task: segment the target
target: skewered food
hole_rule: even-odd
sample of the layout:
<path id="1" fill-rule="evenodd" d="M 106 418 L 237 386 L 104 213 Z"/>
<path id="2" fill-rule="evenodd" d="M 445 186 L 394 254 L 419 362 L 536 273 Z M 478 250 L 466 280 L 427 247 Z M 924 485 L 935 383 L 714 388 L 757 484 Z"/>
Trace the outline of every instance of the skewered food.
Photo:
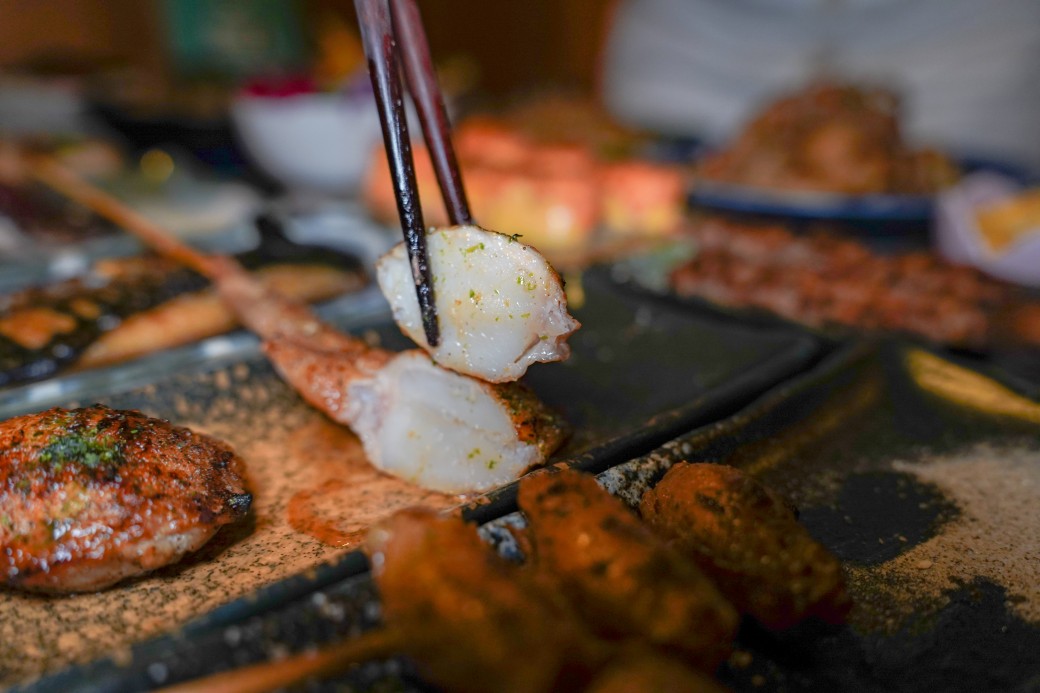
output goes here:
<path id="1" fill-rule="evenodd" d="M 698 175 L 703 179 L 772 190 L 825 192 L 854 195 L 883 193 L 932 194 L 956 181 L 958 171 L 949 159 L 935 150 L 911 150 L 903 141 L 899 125 L 899 98 L 891 91 L 848 84 L 820 82 L 777 100 L 752 119 L 738 138 L 724 150 L 705 159 L 698 167 Z"/>
<path id="2" fill-rule="evenodd" d="M 86 369 L 119 362 L 160 350 L 185 344 L 234 329 L 236 321 L 202 277 L 167 260 L 154 257 L 139 257 L 99 262 L 90 276 L 20 292 L 0 299 L 0 386 L 43 378 L 67 368 Z M 281 263 L 258 268 L 257 279 L 279 293 L 304 301 L 322 300 L 358 288 L 363 280 L 360 274 L 327 266 Z"/>
<path id="3" fill-rule="evenodd" d="M 553 268 L 537 251 L 512 237 L 471 226 L 432 230 L 426 237 L 440 329 L 440 344 L 431 349 L 426 342 L 405 245 L 400 243 L 377 264 L 377 277 L 382 291 L 391 304 L 396 322 L 407 335 L 429 352 L 438 365 L 493 383 L 518 380 L 532 363 L 565 360 L 571 352 L 565 340 L 581 325 L 568 313 L 561 280 Z"/>
<path id="4" fill-rule="evenodd" d="M 434 490 L 458 493 L 484 490 L 507 482 L 529 469 L 543 464 L 565 439 L 567 431 L 562 420 L 521 383 L 492 384 L 438 367 L 425 352 L 414 350 L 397 353 L 379 349 L 321 323 L 306 306 L 288 301 L 265 290 L 228 258 L 215 258 L 218 291 L 245 324 L 264 339 L 265 352 L 281 374 L 306 400 L 338 422 L 348 424 L 361 439 L 370 462 L 379 469 Z"/>
<path id="5" fill-rule="evenodd" d="M 743 613 L 748 613 L 768 628 L 785 629 L 813 615 L 831 623 L 842 623 L 851 605 L 845 586 L 841 566 L 836 557 L 813 539 L 779 496 L 735 468 L 722 465 L 680 463 L 671 468 L 661 481 L 644 495 L 639 508 L 645 521 L 713 578 L 721 591 Z"/>
<path id="6" fill-rule="evenodd" d="M 242 463 L 230 448 L 218 441 L 136 412 L 114 410 L 100 405 L 76 410 L 55 409 L 14 418 L 0 424 L 0 566 L 4 585 L 41 592 L 73 592 L 97 590 L 174 562 L 205 544 L 221 527 L 246 515 L 252 500 L 244 485 Z"/>
<path id="7" fill-rule="evenodd" d="M 349 424 L 360 437 L 368 457 L 377 468 L 433 490 L 458 493 L 483 490 L 506 482 L 527 470 L 544 463 L 566 438 L 562 420 L 519 383 L 494 385 L 437 367 L 423 351 L 410 351 L 396 355 L 339 332 L 320 321 L 306 305 L 275 294 L 256 282 L 232 257 L 203 255 L 52 161 L 39 158 L 30 164 L 35 176 L 121 224 L 165 256 L 189 266 L 213 281 L 219 294 L 242 323 L 262 338 L 268 356 L 280 373 L 309 402 L 337 421 Z"/>
<path id="8" fill-rule="evenodd" d="M 915 252 L 892 256 L 879 256 L 858 242 L 824 234 L 797 235 L 779 226 L 752 226 L 710 219 L 693 226 L 689 232 L 698 245 L 696 255 L 672 273 L 669 280 L 677 295 L 701 297 L 723 306 L 735 308 L 761 308 L 812 327 L 848 326 L 918 335 L 937 342 L 972 348 L 985 348 L 993 341 L 999 312 L 1010 303 L 1012 289 L 970 267 L 952 265 L 929 253 Z"/>
<path id="9" fill-rule="evenodd" d="M 417 662 L 425 678 L 446 690 L 461 693 L 550 693 L 554 691 L 662 691 L 718 693 L 724 690 L 708 678 L 638 642 L 612 643 L 598 638 L 555 591 L 533 573 L 500 557 L 479 538 L 476 528 L 452 517 L 440 517 L 422 510 L 401 511 L 371 532 L 369 543 L 373 572 L 383 603 L 383 626 L 310 657 L 306 655 L 225 673 L 173 687 L 168 693 L 242 693 L 264 691 L 295 683 L 310 675 L 327 675 L 368 659 L 404 653 Z"/>
<path id="10" fill-rule="evenodd" d="M 565 603 L 534 584 L 517 565 L 506 562 L 481 540 L 474 527 L 454 518 L 442 518 L 420 511 L 399 513 L 370 534 L 373 573 L 382 595 L 385 629 L 402 632 L 401 650 L 418 660 L 431 680 L 452 691 L 506 691 L 539 693 L 555 690 L 578 690 L 607 659 L 612 648 L 589 633 Z"/>
<path id="11" fill-rule="evenodd" d="M 584 691 L 591 693 L 666 691 L 721 693 L 725 688 L 688 664 L 715 667 L 730 645 L 736 618 L 731 606 L 695 572 L 684 596 L 675 578 L 688 579 L 690 565 L 664 545 L 653 530 L 660 529 L 678 548 L 706 545 L 715 552 L 708 556 L 689 550 L 739 605 L 770 624 L 788 624 L 812 614 L 838 622 L 849 606 L 836 560 L 813 541 L 774 494 L 727 466 L 681 464 L 675 467 L 681 486 L 665 475 L 662 497 L 644 493 L 644 511 L 658 526 L 647 527 L 620 501 L 601 489 L 593 477 L 572 471 L 531 475 L 520 482 L 519 501 L 529 528 L 515 535 L 528 559 L 523 565 L 504 560 L 463 521 L 421 510 L 402 511 L 370 531 L 368 548 L 383 607 L 383 626 L 317 653 L 263 664 L 176 686 L 169 693 L 250 693 L 292 684 L 312 675 L 326 676 L 366 660 L 404 653 L 414 658 L 430 681 L 450 691 Z M 689 616 L 698 611 L 703 617 L 682 624 L 703 633 L 680 633 L 675 617 L 658 609 L 665 605 Z M 737 559 L 718 569 L 728 551 Z M 692 484 L 688 470 L 698 475 Z"/>
<path id="12" fill-rule="evenodd" d="M 600 487 L 594 477 L 574 471 L 526 476 L 519 484 L 518 502 L 528 521 L 529 561 L 550 585 L 557 586 L 584 618 L 603 636 L 616 639 L 633 638 L 680 654 L 688 661 L 711 673 L 729 656 L 739 616 L 706 576 L 693 564 L 665 544 L 620 501 Z"/>

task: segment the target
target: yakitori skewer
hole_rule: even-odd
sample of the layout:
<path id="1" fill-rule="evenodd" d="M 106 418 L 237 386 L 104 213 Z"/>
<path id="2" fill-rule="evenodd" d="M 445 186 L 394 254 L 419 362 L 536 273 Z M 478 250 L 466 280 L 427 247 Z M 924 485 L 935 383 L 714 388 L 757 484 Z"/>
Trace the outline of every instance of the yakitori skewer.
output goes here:
<path id="1" fill-rule="evenodd" d="M 436 76 L 428 43 L 418 6 L 414 0 L 391 0 L 390 4 L 394 32 L 398 38 L 409 88 L 416 107 L 449 218 L 453 225 L 465 225 L 474 223 L 472 217 L 451 139 L 451 128 L 442 94 Z"/>
<path id="2" fill-rule="evenodd" d="M 400 78 L 400 65 L 396 39 L 393 31 L 388 0 L 354 0 L 377 105 L 400 218 L 427 343 L 435 347 L 440 341 L 433 292 L 433 286 L 426 247 L 425 230 L 415 174 Z"/>
<path id="3" fill-rule="evenodd" d="M 470 493 L 496 487 L 541 464 L 563 443 L 568 430 L 561 418 L 519 382 L 490 382 L 439 367 L 423 350 L 393 352 L 377 347 L 324 323 L 308 306 L 264 288 L 230 256 L 204 256 L 50 158 L 28 158 L 28 173 L 129 230 L 159 251 L 190 266 L 206 276 L 239 321 L 262 339 L 264 352 L 286 382 L 307 401 L 359 435 L 372 466 L 427 488 L 452 493 Z M 577 322 L 558 311 L 555 295 L 546 293 L 547 311 L 563 332 L 538 343 L 568 354 L 566 344 L 551 346 L 577 328 Z M 531 261 L 534 254 L 505 236 L 469 227 L 506 247 L 506 255 Z M 529 358 L 547 360 L 545 352 L 521 356 L 525 368 Z"/>

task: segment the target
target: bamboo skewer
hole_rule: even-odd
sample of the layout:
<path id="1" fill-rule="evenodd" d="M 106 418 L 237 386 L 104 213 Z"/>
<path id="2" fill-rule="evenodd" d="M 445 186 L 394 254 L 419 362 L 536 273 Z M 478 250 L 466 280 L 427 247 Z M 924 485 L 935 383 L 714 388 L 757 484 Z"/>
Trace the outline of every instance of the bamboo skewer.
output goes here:
<path id="1" fill-rule="evenodd" d="M 263 693 L 296 683 L 310 677 L 325 677 L 330 676 L 362 662 L 389 656 L 400 649 L 401 637 L 396 632 L 387 630 L 374 630 L 352 639 L 333 645 L 314 653 L 294 656 L 277 661 L 266 662 L 223 672 L 161 689 L 160 693 Z"/>

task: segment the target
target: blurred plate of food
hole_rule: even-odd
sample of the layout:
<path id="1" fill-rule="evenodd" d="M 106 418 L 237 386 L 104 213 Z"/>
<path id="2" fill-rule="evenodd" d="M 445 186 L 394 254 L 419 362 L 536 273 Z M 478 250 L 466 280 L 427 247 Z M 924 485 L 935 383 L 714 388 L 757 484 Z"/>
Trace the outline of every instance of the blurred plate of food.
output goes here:
<path id="1" fill-rule="evenodd" d="M 92 262 L 100 258 L 129 256 L 141 251 L 139 242 L 95 214 L 27 176 L 20 162 L 26 151 L 45 151 L 74 172 L 87 178 L 145 216 L 183 238 L 213 250 L 232 252 L 246 249 L 255 239 L 249 228 L 262 200 L 249 185 L 216 177 L 176 150 L 150 149 L 135 159 L 111 141 L 93 138 L 6 140 L 0 149 L 3 171 L 0 187 L 0 291 L 62 279 L 86 272 Z"/>
<path id="2" fill-rule="evenodd" d="M 951 262 L 928 250 L 881 254 L 856 239 L 827 232 L 799 233 L 779 224 L 740 222 L 716 216 L 694 219 L 673 246 L 615 263 L 614 277 L 641 291 L 745 319 L 778 320 L 799 324 L 830 339 L 843 339 L 857 334 L 896 335 L 981 355 L 1009 348 L 1038 346 L 1035 331 L 1025 329 L 1024 320 L 1036 312 L 1036 299 L 1013 285 L 988 276 L 973 267 Z"/>
<path id="3" fill-rule="evenodd" d="M 806 221 L 835 220 L 879 234 L 926 231 L 934 213 L 935 195 L 957 182 L 965 170 L 992 167 L 1007 171 L 1009 167 L 979 159 L 960 160 L 952 154 L 933 148 L 911 146 L 901 130 L 899 96 L 893 91 L 879 87 L 832 82 L 817 82 L 766 105 L 727 146 L 704 155 L 697 161 L 688 199 L 691 207 L 710 211 L 756 215 Z"/>
<path id="4" fill-rule="evenodd" d="M 161 365 L 170 352 L 234 330 L 238 323 L 203 277 L 168 260 L 148 254 L 95 260 L 81 275 L 0 295 L 0 390 L 22 386 L 60 374 L 72 376 L 65 381 L 66 390 L 90 386 L 127 373 L 126 363 L 133 361 L 136 374 Z M 298 220 L 285 232 L 277 215 L 259 216 L 256 246 L 236 256 L 266 287 L 297 300 L 324 305 L 358 294 L 369 285 L 370 269 L 377 255 L 372 241 L 359 231 L 335 237 L 321 231 L 328 225 Z"/>
<path id="5" fill-rule="evenodd" d="M 1031 287 L 1040 287 L 1040 187 L 1030 187 L 1013 178 L 995 173 L 980 172 L 966 177 L 961 183 L 945 192 L 939 198 L 935 238 L 938 249 L 950 260 L 973 265 L 994 276 Z"/>
<path id="6" fill-rule="evenodd" d="M 311 80 L 303 78 L 251 84 L 234 99 L 231 112 L 236 134 L 249 158 L 269 175 L 291 190 L 304 189 L 343 197 L 357 189 L 363 177 L 371 151 L 381 140 L 379 120 L 367 74 L 359 73 L 351 83 L 334 91 L 319 90 Z"/>
<path id="7" fill-rule="evenodd" d="M 530 99 L 494 112 L 475 114 L 462 119 L 454 129 L 455 147 L 473 214 L 478 224 L 509 235 L 518 234 L 523 242 L 534 246 L 560 268 L 580 267 L 630 253 L 634 247 L 653 243 L 676 232 L 683 215 L 683 170 L 679 164 L 657 162 L 642 155 L 650 139 L 616 124 L 594 102 L 569 96 L 551 95 Z M 385 152 L 376 147 L 372 156 L 361 194 L 374 219 L 397 225 L 397 209 Z M 449 223 L 426 147 L 415 144 L 416 173 L 422 199 L 424 222 L 441 227 Z"/>

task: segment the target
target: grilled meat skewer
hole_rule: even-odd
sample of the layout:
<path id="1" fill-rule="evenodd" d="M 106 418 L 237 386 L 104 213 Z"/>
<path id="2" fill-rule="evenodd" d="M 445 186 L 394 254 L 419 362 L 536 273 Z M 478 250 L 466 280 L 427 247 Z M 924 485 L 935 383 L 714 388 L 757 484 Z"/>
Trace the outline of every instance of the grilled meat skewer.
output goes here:
<path id="1" fill-rule="evenodd" d="M 740 618 L 707 577 L 691 562 L 665 544 L 624 503 L 601 488 L 593 476 L 569 470 L 553 474 L 545 473 L 528 476 L 519 482 L 518 503 L 528 520 L 529 563 L 552 587 L 561 591 L 589 623 L 603 636 L 614 639 L 635 638 L 673 652 L 711 673 L 728 657 Z"/>
<path id="2" fill-rule="evenodd" d="M 295 683 L 310 675 L 329 675 L 365 660 L 404 653 L 416 661 L 427 680 L 448 691 L 460 693 L 545 693 L 595 690 L 599 693 L 634 690 L 718 693 L 723 690 L 701 675 L 638 644 L 619 645 L 599 639 L 547 583 L 518 565 L 505 561 L 481 540 L 475 528 L 456 518 L 441 517 L 423 510 L 402 511 L 372 531 L 370 541 L 373 572 L 383 603 L 383 626 L 321 652 L 228 672 L 166 689 L 166 693 L 256 693 Z"/>
<path id="3" fill-rule="evenodd" d="M 113 364 L 156 351 L 186 344 L 236 328 L 236 320 L 201 276 L 159 257 L 137 257 L 99 262 L 92 275 L 0 297 L 0 387 L 47 377 L 68 368 L 83 369 Z M 262 267 L 255 272 L 258 280 L 275 291 L 296 300 L 312 301 L 325 299 L 359 287 L 362 280 L 359 274 L 324 266 L 281 263 Z"/>
<path id="4" fill-rule="evenodd" d="M 790 509 L 776 493 L 734 468 L 722 465 L 680 463 L 671 468 L 656 486 L 645 493 L 639 506 L 644 520 L 671 544 L 699 565 L 740 612 L 749 614 L 770 629 L 785 629 L 813 616 L 832 623 L 842 623 L 851 606 L 839 560 L 809 535 Z"/>

